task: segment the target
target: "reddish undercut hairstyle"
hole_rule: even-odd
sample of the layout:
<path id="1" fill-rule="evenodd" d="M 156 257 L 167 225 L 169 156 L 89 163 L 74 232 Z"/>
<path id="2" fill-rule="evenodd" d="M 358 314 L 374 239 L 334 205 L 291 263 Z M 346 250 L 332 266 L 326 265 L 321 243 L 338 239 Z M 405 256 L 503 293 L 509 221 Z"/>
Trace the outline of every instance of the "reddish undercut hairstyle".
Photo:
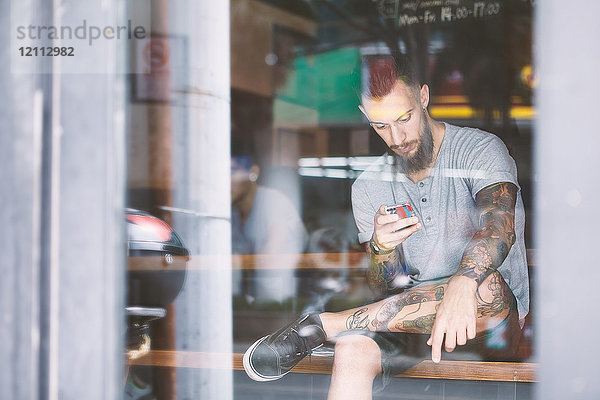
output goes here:
<path id="1" fill-rule="evenodd" d="M 378 56 L 367 59 L 368 67 L 368 79 L 366 87 L 364 87 L 362 95 L 368 98 L 377 99 L 382 98 L 389 94 L 395 85 L 399 80 L 405 83 L 411 90 L 418 100 L 419 86 L 419 82 L 415 78 L 412 72 L 408 61 L 399 62 L 390 56 Z"/>

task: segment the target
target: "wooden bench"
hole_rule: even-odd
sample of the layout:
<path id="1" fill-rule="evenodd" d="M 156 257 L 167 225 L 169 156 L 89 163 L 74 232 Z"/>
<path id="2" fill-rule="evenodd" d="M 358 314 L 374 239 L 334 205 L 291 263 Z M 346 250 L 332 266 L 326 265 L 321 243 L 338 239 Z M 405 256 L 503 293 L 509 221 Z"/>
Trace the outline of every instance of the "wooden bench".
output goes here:
<path id="1" fill-rule="evenodd" d="M 536 363 L 506 362 L 454 361 L 441 361 L 438 365 L 427 359 L 395 377 L 460 380 L 494 381 L 515 382 L 535 382 Z M 137 359 L 129 360 L 129 365 L 136 365 L 180 368 L 223 369 L 243 370 L 241 353 L 215 353 L 184 351 L 170 351 L 153 350 Z M 332 357 L 313 356 L 310 360 L 306 357 L 291 371 L 295 373 L 331 374 Z"/>

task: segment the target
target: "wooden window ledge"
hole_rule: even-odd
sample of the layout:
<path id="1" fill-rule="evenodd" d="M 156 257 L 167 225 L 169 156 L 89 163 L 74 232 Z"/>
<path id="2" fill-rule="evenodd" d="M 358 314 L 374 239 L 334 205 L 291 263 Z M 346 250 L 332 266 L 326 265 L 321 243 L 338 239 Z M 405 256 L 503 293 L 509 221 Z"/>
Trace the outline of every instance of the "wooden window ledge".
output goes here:
<path id="1" fill-rule="evenodd" d="M 535 375 L 537 364 L 525 362 L 494 362 L 472 361 L 442 361 L 436 364 L 429 360 L 420 363 L 395 377 L 441 379 L 488 381 L 523 382 L 535 382 Z M 128 365 L 137 365 L 182 368 L 195 368 L 226 369 L 243 370 L 242 361 L 243 353 L 212 353 L 204 352 L 152 350 L 136 359 L 129 360 Z M 301 361 L 291 372 L 297 373 L 331 374 L 332 357 L 312 356 L 310 362 L 308 357 Z"/>

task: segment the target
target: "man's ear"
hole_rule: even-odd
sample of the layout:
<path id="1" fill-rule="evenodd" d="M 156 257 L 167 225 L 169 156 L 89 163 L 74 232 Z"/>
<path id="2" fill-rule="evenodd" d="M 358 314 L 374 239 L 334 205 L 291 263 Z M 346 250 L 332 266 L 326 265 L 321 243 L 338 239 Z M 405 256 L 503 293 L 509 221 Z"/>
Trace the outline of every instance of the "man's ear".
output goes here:
<path id="1" fill-rule="evenodd" d="M 258 178 L 260 173 L 260 168 L 258 167 L 259 166 L 255 164 L 250 168 L 248 177 L 251 182 L 256 182 Z"/>
<path id="2" fill-rule="evenodd" d="M 427 84 L 423 84 L 420 89 L 420 98 L 421 104 L 424 109 L 428 107 L 430 98 L 429 88 Z"/>
<path id="3" fill-rule="evenodd" d="M 365 115 L 365 118 L 366 116 L 368 120 L 368 117 L 362 105 L 358 105 L 359 110 Z"/>

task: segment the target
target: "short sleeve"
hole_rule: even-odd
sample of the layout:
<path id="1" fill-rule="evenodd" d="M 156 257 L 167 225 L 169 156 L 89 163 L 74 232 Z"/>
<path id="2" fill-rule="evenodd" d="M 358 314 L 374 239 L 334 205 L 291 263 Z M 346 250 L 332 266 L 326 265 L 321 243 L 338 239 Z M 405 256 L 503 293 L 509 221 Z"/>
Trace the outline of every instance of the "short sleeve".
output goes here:
<path id="1" fill-rule="evenodd" d="M 468 175 L 467 179 L 473 198 L 481 189 L 500 182 L 508 182 L 513 184 L 520 190 L 517 179 L 517 171 L 515 162 L 509 153 L 503 142 L 496 135 L 490 135 L 474 147 L 470 153 L 467 162 Z"/>
<path id="2" fill-rule="evenodd" d="M 374 217 L 377 210 L 374 209 L 365 187 L 359 179 L 352 186 L 352 206 L 355 222 L 359 232 L 358 237 L 360 243 L 365 243 L 371 239 L 373 232 Z"/>

